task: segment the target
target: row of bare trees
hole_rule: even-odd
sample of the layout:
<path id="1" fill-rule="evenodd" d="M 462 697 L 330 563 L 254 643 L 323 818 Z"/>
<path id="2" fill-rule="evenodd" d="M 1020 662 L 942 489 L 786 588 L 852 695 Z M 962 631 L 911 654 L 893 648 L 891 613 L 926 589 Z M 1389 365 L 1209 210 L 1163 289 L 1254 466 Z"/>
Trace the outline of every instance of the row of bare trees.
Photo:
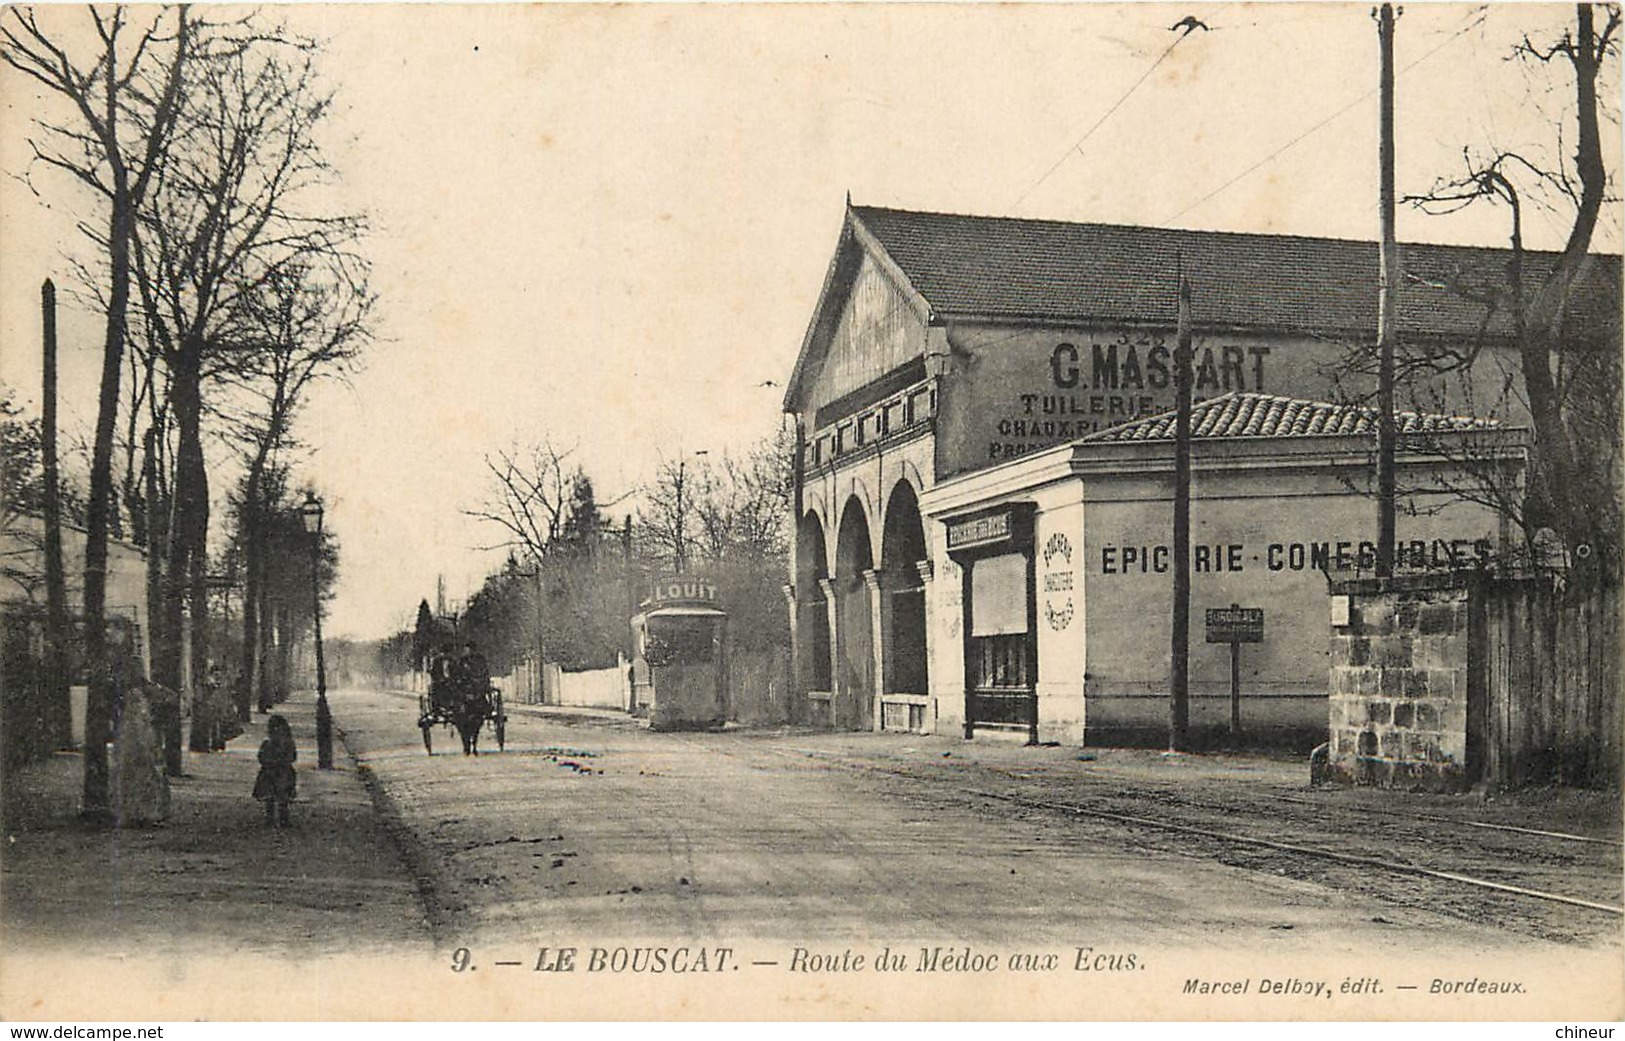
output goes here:
<path id="1" fill-rule="evenodd" d="M 413 630 L 400 632 L 380 646 L 380 661 L 385 672 L 417 667 L 444 642 L 474 638 L 499 674 L 523 659 L 540 657 L 572 669 L 604 667 L 629 650 L 628 620 L 654 576 L 679 572 L 702 573 L 715 582 L 734 617 L 729 629 L 737 650 L 770 652 L 788 645 L 788 625 L 782 590 L 786 580 L 793 438 L 783 429 L 740 453 L 662 458 L 649 484 L 603 502 L 572 448 L 562 448 L 545 438 L 529 446 L 495 453 L 486 458 L 490 491 L 482 502 L 464 512 L 500 534 L 489 546 L 508 550 L 505 562 L 452 618 L 440 617 L 423 601 Z M 615 507 L 634 502 L 636 508 L 615 515 Z"/>
<path id="2" fill-rule="evenodd" d="M 108 734 L 115 690 L 105 632 L 108 538 L 123 531 L 148 550 L 154 680 L 174 689 L 206 670 L 212 487 L 207 446 L 231 452 L 244 468 L 235 506 L 246 593 L 242 621 L 242 678 L 234 707 L 246 719 L 253 691 L 262 684 L 266 569 L 277 510 L 283 507 L 296 418 L 313 382 L 348 371 L 370 339 L 372 300 L 366 261 L 357 249 L 366 220 L 329 203 L 334 176 L 320 140 L 333 101 L 316 72 L 317 45 L 262 15 L 181 6 L 157 8 L 10 8 L 0 16 L 0 58 L 41 90 L 28 182 L 47 203 L 72 213 L 86 247 L 74 251 L 79 297 L 105 318 L 96 423 L 88 479 L 83 603 L 89 684 L 83 808 L 88 816 L 106 817 L 109 778 L 102 735 Z M 192 734 L 196 749 L 212 727 L 208 704 L 196 702 Z M 178 718 L 163 736 L 170 768 L 179 769 L 181 733 Z M 183 630 L 190 625 L 192 661 L 183 663 Z"/>

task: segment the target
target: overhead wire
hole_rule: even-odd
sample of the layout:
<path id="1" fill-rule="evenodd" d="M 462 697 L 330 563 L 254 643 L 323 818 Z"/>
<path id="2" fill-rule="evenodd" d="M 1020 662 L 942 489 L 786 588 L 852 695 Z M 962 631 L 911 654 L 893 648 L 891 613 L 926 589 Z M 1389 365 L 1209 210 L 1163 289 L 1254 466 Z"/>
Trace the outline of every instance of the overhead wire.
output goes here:
<path id="1" fill-rule="evenodd" d="M 1368 100 L 1378 92 L 1378 88 L 1373 87 L 1319 121 L 1229 179 L 1207 194 L 1162 221 L 1162 225 L 1167 225 L 1206 203 L 1345 114 Z M 1404 75 L 1431 58 L 1446 46 L 1483 22 L 1488 13 L 1487 5 L 1476 8 L 1469 16 L 1470 21 L 1427 52 L 1401 69 L 1398 75 Z"/>
<path id="2" fill-rule="evenodd" d="M 1029 195 L 1039 187 L 1052 175 L 1075 153 L 1081 154 L 1082 145 L 1128 100 L 1184 39 L 1190 35 L 1194 27 L 1180 34 L 1142 73 L 1127 90 L 1114 101 L 1111 105 L 1085 132 L 1079 139 L 1066 149 L 1058 159 L 1031 185 L 1019 195 L 1009 208 L 1013 213 Z M 1220 10 L 1233 5 L 1225 4 Z"/>

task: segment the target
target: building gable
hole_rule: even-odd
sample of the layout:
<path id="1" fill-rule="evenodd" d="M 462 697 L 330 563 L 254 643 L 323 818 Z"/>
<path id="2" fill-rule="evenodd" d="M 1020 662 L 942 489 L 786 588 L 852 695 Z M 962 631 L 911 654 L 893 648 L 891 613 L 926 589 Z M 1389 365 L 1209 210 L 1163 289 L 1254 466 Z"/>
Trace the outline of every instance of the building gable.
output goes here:
<path id="1" fill-rule="evenodd" d="M 786 410 L 812 412 L 858 393 L 881 378 L 918 360 L 924 352 L 929 307 L 877 242 L 849 213 L 786 394 Z"/>

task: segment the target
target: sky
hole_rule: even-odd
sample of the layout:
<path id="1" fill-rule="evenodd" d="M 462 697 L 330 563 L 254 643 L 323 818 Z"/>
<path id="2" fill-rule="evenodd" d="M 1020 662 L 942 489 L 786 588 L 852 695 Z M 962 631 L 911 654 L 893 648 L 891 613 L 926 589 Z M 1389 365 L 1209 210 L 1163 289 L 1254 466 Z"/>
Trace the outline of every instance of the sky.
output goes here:
<path id="1" fill-rule="evenodd" d="M 324 39 L 321 68 L 339 103 L 324 136 L 341 179 L 332 202 L 366 209 L 374 226 L 366 244 L 380 301 L 378 339 L 360 373 L 317 389 L 301 419 L 298 470 L 318 487 L 343 550 L 330 633 L 371 638 L 408 625 L 441 574 L 453 600 L 473 591 L 500 559 L 500 532 L 465 515 L 491 493 L 484 457 L 544 437 L 574 451 L 605 499 L 631 492 L 666 457 L 738 450 L 777 428 L 783 393 L 837 240 L 847 193 L 856 204 L 966 213 L 1375 239 L 1377 235 L 1377 39 L 1370 5 L 653 5 L 301 6 L 280 12 L 293 27 Z M 1402 195 L 1459 169 L 1463 145 L 1552 151 L 1560 101 L 1541 73 L 1503 59 L 1524 32 L 1538 38 L 1573 15 L 1568 6 L 1408 4 L 1397 26 L 1397 180 Z M 76 195 L 41 177 L 39 197 L 11 175 L 0 181 L 0 381 L 38 408 L 38 280 L 69 283 Z M 86 440 L 92 422 L 101 328 L 84 304 L 66 299 L 61 316 L 64 426 Z M 1508 232 L 1504 210 L 1439 218 L 1400 208 L 1400 239 L 1502 245 Z M 27 170 L 29 119 L 47 103 L 10 72 L 0 75 L 0 172 Z M 1567 227 L 1562 215 L 1536 210 L 1526 233 L 1534 246 L 1557 247 Z M 1618 207 L 1609 212 L 1596 247 L 1621 250 Z M 232 461 L 211 447 L 217 503 Z M 1168 27 L 1188 13 L 1211 27 L 1182 38 Z"/>

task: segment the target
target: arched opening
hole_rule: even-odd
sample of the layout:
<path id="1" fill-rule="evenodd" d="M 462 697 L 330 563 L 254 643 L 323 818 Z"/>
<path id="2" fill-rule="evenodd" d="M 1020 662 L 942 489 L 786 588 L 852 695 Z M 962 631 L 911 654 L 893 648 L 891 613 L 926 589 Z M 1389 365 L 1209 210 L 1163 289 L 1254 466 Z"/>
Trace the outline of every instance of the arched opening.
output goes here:
<path id="1" fill-rule="evenodd" d="M 872 717 L 872 701 L 875 690 L 872 617 L 870 606 L 870 593 L 864 578 L 865 573 L 873 569 L 873 557 L 867 517 L 860 501 L 852 495 L 843 508 L 838 530 L 834 585 L 837 599 L 835 700 L 833 704 L 833 722 L 837 729 L 870 729 Z"/>
<path id="2" fill-rule="evenodd" d="M 832 691 L 829 614 L 820 580 L 828 578 L 826 546 L 824 528 L 816 513 L 809 511 L 799 521 L 797 536 L 797 634 L 798 684 L 801 691 Z"/>
<path id="3" fill-rule="evenodd" d="M 908 481 L 899 481 L 893 489 L 886 506 L 881 557 L 889 604 L 888 644 L 884 658 L 888 675 L 884 678 L 884 692 L 925 696 L 928 692 L 928 664 L 926 654 L 926 620 L 925 591 L 920 566 L 927 558 L 924 529 L 914 489 Z M 900 707 L 896 714 L 906 719 L 908 729 L 919 729 L 924 712 L 912 713 Z M 884 724 L 890 729 L 893 721 L 885 719 Z"/>

